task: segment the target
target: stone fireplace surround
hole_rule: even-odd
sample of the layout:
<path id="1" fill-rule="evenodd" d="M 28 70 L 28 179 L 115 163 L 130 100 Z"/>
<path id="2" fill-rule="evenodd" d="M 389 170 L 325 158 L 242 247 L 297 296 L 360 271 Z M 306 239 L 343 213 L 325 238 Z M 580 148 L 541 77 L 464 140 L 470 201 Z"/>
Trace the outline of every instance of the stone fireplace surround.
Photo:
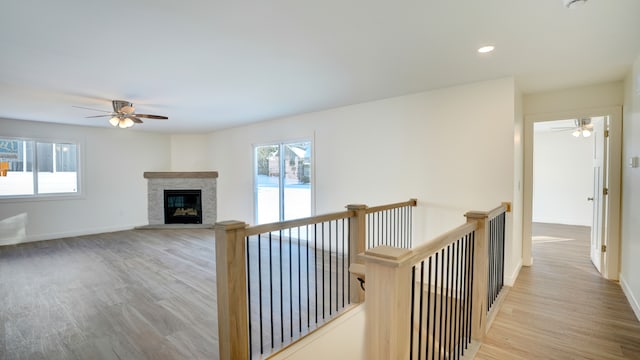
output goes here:
<path id="1" fill-rule="evenodd" d="M 197 190 L 201 190 L 202 208 L 202 224 L 211 226 L 216 223 L 217 213 L 217 181 L 218 173 L 215 171 L 206 171 L 202 172 L 144 172 L 144 178 L 148 179 L 148 213 L 149 225 L 164 225 L 164 190 L 185 190 L 190 189 Z"/>

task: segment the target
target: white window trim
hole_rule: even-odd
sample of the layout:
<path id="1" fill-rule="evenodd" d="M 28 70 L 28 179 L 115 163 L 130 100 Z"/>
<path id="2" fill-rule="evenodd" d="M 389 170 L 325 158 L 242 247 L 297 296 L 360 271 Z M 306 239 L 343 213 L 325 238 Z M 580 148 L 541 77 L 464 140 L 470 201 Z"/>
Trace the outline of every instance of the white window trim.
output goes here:
<path id="1" fill-rule="evenodd" d="M 25 137 L 17 136 L 5 136 L 0 133 L 0 139 L 16 140 L 21 141 L 29 141 L 34 143 L 33 156 L 34 154 L 33 162 L 34 194 L 14 195 L 0 195 L 0 203 L 9 203 L 35 201 L 64 200 L 73 200 L 84 199 L 84 177 L 83 154 L 84 144 L 82 140 L 75 139 Z M 61 143 L 73 144 L 76 146 L 77 192 L 53 193 L 37 194 L 37 143 L 48 143 L 63 144 Z"/>

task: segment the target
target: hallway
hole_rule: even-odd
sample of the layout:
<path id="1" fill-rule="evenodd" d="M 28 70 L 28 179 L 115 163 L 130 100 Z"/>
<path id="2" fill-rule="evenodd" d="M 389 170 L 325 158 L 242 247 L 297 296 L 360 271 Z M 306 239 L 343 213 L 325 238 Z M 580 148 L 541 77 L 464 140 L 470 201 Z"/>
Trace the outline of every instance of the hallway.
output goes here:
<path id="1" fill-rule="evenodd" d="M 590 233 L 586 227 L 545 224 L 534 224 L 533 232 L 534 240 L 533 247 L 534 263 L 533 267 L 523 267 L 514 287 L 509 292 L 500 311 L 477 354 L 476 359 L 640 359 L 640 325 L 618 284 L 602 279 L 589 259 Z"/>

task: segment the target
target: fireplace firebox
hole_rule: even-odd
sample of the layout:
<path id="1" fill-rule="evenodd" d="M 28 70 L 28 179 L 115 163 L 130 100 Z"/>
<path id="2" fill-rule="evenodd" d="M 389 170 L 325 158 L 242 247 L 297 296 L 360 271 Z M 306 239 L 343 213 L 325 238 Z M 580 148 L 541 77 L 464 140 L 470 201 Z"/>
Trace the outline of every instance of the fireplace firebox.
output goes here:
<path id="1" fill-rule="evenodd" d="M 165 224 L 202 224 L 202 213 L 201 190 L 164 190 L 164 212 Z"/>

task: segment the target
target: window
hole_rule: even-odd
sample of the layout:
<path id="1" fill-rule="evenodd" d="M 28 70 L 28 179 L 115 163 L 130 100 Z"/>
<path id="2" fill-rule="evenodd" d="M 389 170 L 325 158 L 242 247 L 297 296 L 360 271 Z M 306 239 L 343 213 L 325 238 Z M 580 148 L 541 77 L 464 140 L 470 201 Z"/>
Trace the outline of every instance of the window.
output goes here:
<path id="1" fill-rule="evenodd" d="M 311 141 L 303 141 L 256 146 L 254 151 L 256 220 L 256 224 L 262 224 L 311 216 L 311 185 L 312 181 L 311 170 Z"/>
<path id="2" fill-rule="evenodd" d="M 55 194 L 69 194 L 78 193 L 78 145 L 70 142 L 54 142 L 20 139 L 0 138 L 0 161 L 7 164 L 7 171 L 6 176 L 0 177 L 0 197 L 31 196 Z"/>

